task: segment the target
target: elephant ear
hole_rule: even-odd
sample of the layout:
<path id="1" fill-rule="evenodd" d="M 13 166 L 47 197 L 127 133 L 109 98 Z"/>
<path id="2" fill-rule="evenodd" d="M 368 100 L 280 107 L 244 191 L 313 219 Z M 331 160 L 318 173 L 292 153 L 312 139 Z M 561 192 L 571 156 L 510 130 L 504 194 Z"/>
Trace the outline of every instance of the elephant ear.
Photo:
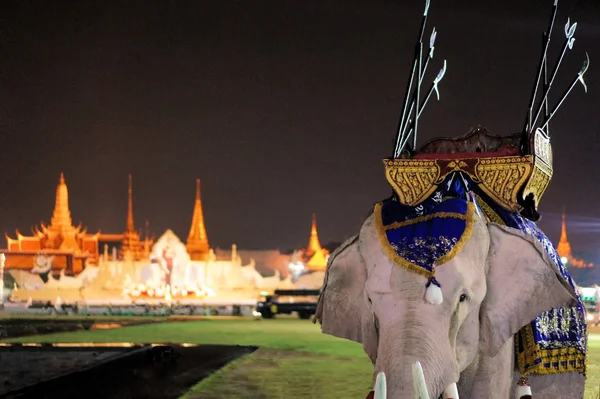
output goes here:
<path id="1" fill-rule="evenodd" d="M 576 301 L 576 293 L 570 285 L 561 275 L 558 267 L 548 254 L 540 242 L 534 237 L 516 229 L 489 223 L 490 247 L 488 256 L 487 293 L 480 311 L 481 329 L 481 346 L 484 353 L 489 356 L 495 356 L 506 342 L 519 330 L 544 312 L 563 305 L 569 305 Z"/>
<path id="2" fill-rule="evenodd" d="M 368 304 L 368 300 L 365 293 L 365 284 L 367 277 L 367 270 L 359 251 L 358 236 L 354 236 L 345 242 L 330 255 L 324 282 L 313 321 L 321 323 L 321 329 L 323 333 L 361 343 L 365 351 L 374 363 L 377 353 L 377 340 L 373 314 Z"/>

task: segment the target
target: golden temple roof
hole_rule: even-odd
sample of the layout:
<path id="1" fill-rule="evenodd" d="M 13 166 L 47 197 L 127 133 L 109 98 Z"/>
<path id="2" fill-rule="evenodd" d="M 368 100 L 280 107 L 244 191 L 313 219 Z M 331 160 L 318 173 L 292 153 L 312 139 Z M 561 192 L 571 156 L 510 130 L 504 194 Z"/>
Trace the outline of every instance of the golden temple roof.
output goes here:
<path id="1" fill-rule="evenodd" d="M 200 179 L 196 179 L 196 195 L 192 221 L 189 234 L 187 240 L 186 247 L 191 259 L 194 260 L 204 260 L 207 258 L 209 251 L 209 244 L 206 231 L 201 200 Z"/>

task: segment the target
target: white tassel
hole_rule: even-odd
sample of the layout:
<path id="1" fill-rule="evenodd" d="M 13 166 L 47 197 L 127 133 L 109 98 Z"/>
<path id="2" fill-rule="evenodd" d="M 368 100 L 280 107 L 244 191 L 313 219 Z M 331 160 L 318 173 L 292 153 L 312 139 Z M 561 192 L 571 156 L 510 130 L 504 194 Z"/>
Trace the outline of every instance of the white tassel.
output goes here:
<path id="1" fill-rule="evenodd" d="M 425 297 L 426 301 L 432 304 L 437 305 L 441 304 L 443 301 L 443 297 L 441 289 L 438 282 L 436 281 L 434 277 L 431 277 L 426 287 L 426 292 Z"/>
<path id="2" fill-rule="evenodd" d="M 374 390 L 374 399 L 386 399 L 387 397 L 387 393 L 386 378 L 384 372 L 379 372 L 377 375 Z"/>
<path id="3" fill-rule="evenodd" d="M 518 382 L 517 385 L 516 394 L 516 398 L 521 398 L 525 396 L 532 396 L 532 392 L 527 379 L 526 377 L 521 377 Z"/>
<path id="4" fill-rule="evenodd" d="M 524 396 L 532 396 L 532 392 L 530 387 L 528 386 L 524 386 L 518 385 L 516 391 L 516 397 L 520 399 L 521 398 Z"/>

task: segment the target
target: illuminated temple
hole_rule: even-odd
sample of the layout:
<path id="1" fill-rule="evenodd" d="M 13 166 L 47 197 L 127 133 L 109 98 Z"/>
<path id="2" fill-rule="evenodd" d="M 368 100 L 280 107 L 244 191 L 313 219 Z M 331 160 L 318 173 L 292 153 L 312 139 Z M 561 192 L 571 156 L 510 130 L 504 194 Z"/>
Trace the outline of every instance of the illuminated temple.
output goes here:
<path id="1" fill-rule="evenodd" d="M 217 292 L 226 296 L 245 295 L 253 298 L 256 290 L 270 290 L 278 287 L 291 288 L 294 283 L 290 264 L 295 261 L 299 267 L 297 277 L 309 277 L 301 281 L 303 287 L 321 287 L 329 252 L 320 245 L 316 217 L 313 213 L 308 246 L 295 251 L 294 255 L 283 254 L 278 250 L 260 250 L 238 251 L 234 243 L 230 249 L 210 248 L 203 210 L 200 180 L 196 181 L 195 198 L 189 233 L 184 243 L 169 229 L 156 240 L 149 237 L 147 221 L 145 239 L 135 225 L 132 175 L 128 176 L 127 209 L 123 233 L 89 233 L 80 225 L 73 227 L 66 180 L 62 174 L 56 191 L 55 206 L 50 222 L 32 229 L 33 235 L 26 236 L 17 231 L 16 238 L 7 237 L 7 250 L 1 250 L 6 256 L 5 266 L 19 288 L 21 299 L 34 298 L 54 298 L 58 295 L 65 300 L 69 294 L 76 298 L 81 287 L 88 287 L 87 296 L 94 295 L 98 298 L 137 298 L 166 296 L 167 289 L 173 295 L 204 295 Z"/>
<path id="2" fill-rule="evenodd" d="M 586 262 L 584 260 L 576 258 L 573 254 L 567 235 L 566 222 L 566 215 L 564 209 L 563 210 L 562 215 L 561 234 L 559 242 L 556 249 L 563 262 L 571 267 L 578 268 L 593 268 L 595 264 Z"/>
<path id="3" fill-rule="evenodd" d="M 52 269 L 56 272 L 63 270 L 68 274 L 76 274 L 82 271 L 86 264 L 97 265 L 99 258 L 100 252 L 104 247 L 112 246 L 116 254 L 118 250 L 121 259 L 130 256 L 136 260 L 148 256 L 152 241 L 147 237 L 141 242 L 139 234 L 135 229 L 133 217 L 132 186 L 131 175 L 129 176 L 128 207 L 126 230 L 119 234 L 103 234 L 99 231 L 94 234 L 88 234 L 86 229 L 81 227 L 81 223 L 77 226 L 73 226 L 69 204 L 68 188 L 63 174 L 61 173 L 56 192 L 54 211 L 48 227 L 42 222 L 39 227 L 32 228 L 33 235 L 27 236 L 16 230 L 16 239 L 6 235 L 7 245 L 5 267 L 9 269 L 20 269 L 27 270 L 33 267 L 33 258 L 40 254 L 52 256 Z"/>
<path id="4" fill-rule="evenodd" d="M 36 254 L 43 253 L 54 256 L 53 269 L 57 270 L 64 269 L 72 273 L 77 273 L 83 270 L 86 261 L 97 262 L 99 249 L 99 233 L 93 234 L 88 234 L 86 229 L 79 225 L 73 226 L 69 205 L 68 189 L 62 172 L 56 192 L 54 211 L 49 225 L 47 226 L 42 222 L 39 227 L 32 228 L 32 236 L 23 235 L 20 231 L 16 230 L 16 238 L 12 238 L 6 235 L 7 245 L 8 250 L 4 252 L 6 257 L 5 267 L 10 268 L 30 269 L 32 265 L 32 259 Z"/>
<path id="5" fill-rule="evenodd" d="M 327 264 L 327 256 L 329 252 L 326 249 L 322 248 L 319 240 L 317 228 L 316 216 L 313 212 L 311 230 L 308 247 L 303 251 L 303 256 L 305 263 L 305 270 L 310 272 L 319 271 L 325 271 Z"/>

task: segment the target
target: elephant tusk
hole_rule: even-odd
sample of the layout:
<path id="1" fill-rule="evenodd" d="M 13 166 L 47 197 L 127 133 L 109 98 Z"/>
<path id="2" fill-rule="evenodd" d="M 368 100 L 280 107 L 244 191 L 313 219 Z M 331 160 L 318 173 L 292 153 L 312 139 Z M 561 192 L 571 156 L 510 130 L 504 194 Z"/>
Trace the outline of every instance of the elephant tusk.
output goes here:
<path id="1" fill-rule="evenodd" d="M 443 395 L 443 399 L 459 399 L 458 388 L 457 390 L 457 385 L 456 383 L 452 383 L 444 390 Z"/>
<path id="2" fill-rule="evenodd" d="M 387 397 L 387 390 L 385 373 L 380 371 L 377 375 L 374 390 L 374 395 L 373 399 L 386 399 Z"/>
<path id="3" fill-rule="evenodd" d="M 413 387 L 414 387 L 415 399 L 430 399 L 428 392 L 423 371 L 422 367 L 419 361 L 417 361 L 412 365 Z"/>

